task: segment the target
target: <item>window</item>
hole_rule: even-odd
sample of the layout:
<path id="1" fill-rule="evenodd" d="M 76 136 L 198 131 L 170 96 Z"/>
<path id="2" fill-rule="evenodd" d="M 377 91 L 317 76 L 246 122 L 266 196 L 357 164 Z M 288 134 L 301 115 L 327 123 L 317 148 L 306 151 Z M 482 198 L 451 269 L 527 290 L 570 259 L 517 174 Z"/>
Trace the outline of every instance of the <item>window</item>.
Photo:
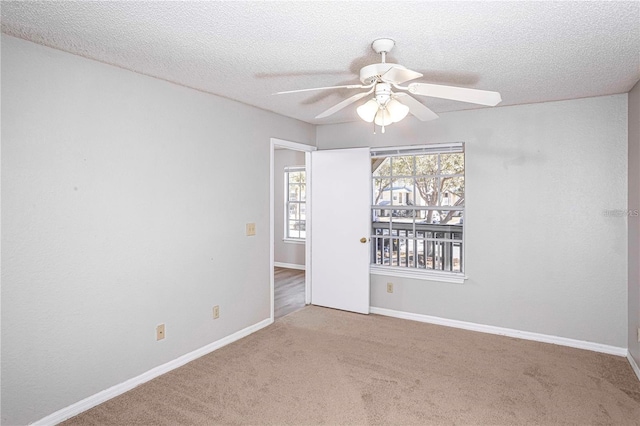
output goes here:
<path id="1" fill-rule="evenodd" d="M 300 166 L 295 167 L 285 167 L 285 228 L 284 240 L 304 240 L 306 236 L 306 185 L 305 168 Z"/>
<path id="2" fill-rule="evenodd" d="M 388 149 L 372 149 L 372 204 L 371 254 L 372 272 L 393 275 L 451 277 L 453 281 L 460 283 L 464 274 L 463 251 L 464 207 L 464 144 L 457 143 Z"/>

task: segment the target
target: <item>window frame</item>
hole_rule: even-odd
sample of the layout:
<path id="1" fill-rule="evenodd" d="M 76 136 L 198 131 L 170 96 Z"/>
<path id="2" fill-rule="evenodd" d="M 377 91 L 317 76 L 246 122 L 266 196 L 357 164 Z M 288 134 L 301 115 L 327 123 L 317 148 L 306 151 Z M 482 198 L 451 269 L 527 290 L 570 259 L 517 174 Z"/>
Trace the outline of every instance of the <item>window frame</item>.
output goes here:
<path id="1" fill-rule="evenodd" d="M 370 266 L 370 274 L 418 279 L 461 284 L 467 279 L 466 272 L 466 218 L 462 224 L 462 233 L 460 253 L 460 272 L 404 266 L 381 265 L 376 263 L 374 247 L 379 236 L 375 234 L 373 215 L 376 210 L 381 210 L 381 205 L 375 205 L 372 197 L 370 221 L 371 225 L 371 235 L 370 240 L 372 244 Z M 447 154 L 460 153 L 464 154 L 465 166 L 464 171 L 461 175 L 465 178 L 465 194 L 466 192 L 466 156 L 464 142 L 454 142 L 456 143 L 434 144 L 394 147 L 378 148 L 370 148 L 371 158 L 413 156 L 432 154 Z M 466 197 L 464 204 L 455 208 L 449 205 L 445 206 L 416 206 L 411 209 L 403 208 L 407 210 L 435 210 L 439 211 L 446 210 L 461 211 L 462 217 L 467 218 Z M 381 179 L 380 175 L 376 176 L 372 169 L 371 176 L 371 194 L 374 195 L 376 188 L 374 183 L 376 178 Z M 438 161 L 438 168 L 433 177 L 442 177 L 440 161 Z M 412 178 L 419 176 L 414 169 Z M 389 178 L 393 181 L 396 177 L 391 174 Z M 390 204 L 387 209 L 393 210 L 394 206 Z M 413 235 L 413 240 L 418 241 L 417 235 Z M 427 241 L 425 234 L 424 242 L 426 245 Z M 389 229 L 393 229 L 392 222 Z M 415 221 L 413 223 L 415 232 Z"/>
<path id="2" fill-rule="evenodd" d="M 307 183 L 306 174 L 306 166 L 285 166 L 284 170 L 284 230 L 283 241 L 287 243 L 302 244 L 306 243 L 306 195 L 304 201 L 300 200 L 290 200 L 290 174 L 292 173 L 303 172 L 305 176 L 304 184 L 296 183 L 296 185 L 304 187 L 304 192 L 306 193 L 306 187 Z M 290 235 L 289 224 L 291 220 L 297 221 L 305 224 L 305 237 L 295 237 Z M 301 206 L 305 206 L 305 219 L 303 220 L 297 218 L 291 219 L 290 212 L 290 206 L 293 204 L 298 205 L 298 211 L 301 212 Z"/>

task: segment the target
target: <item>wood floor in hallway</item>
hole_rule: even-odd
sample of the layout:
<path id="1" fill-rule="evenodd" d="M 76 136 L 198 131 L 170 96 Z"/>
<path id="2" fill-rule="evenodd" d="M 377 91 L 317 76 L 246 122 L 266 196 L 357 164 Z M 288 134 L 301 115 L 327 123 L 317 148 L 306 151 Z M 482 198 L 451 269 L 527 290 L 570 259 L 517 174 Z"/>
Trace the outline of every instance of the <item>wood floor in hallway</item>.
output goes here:
<path id="1" fill-rule="evenodd" d="M 278 267 L 274 267 L 274 272 L 274 319 L 280 318 L 305 306 L 305 271 Z"/>

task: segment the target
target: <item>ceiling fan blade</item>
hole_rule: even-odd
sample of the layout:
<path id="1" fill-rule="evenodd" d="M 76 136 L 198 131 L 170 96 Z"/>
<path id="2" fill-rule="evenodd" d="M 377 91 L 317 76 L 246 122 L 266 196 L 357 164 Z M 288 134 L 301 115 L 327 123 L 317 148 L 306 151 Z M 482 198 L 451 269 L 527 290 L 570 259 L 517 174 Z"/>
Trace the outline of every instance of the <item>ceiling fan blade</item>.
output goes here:
<path id="1" fill-rule="evenodd" d="M 500 93 L 496 92 L 473 89 L 423 83 L 411 83 L 408 87 L 409 92 L 413 94 L 472 103 L 490 106 L 494 106 L 502 101 Z"/>
<path id="2" fill-rule="evenodd" d="M 364 88 L 368 88 L 371 86 L 357 85 L 345 85 L 341 86 L 333 86 L 313 88 L 287 91 L 277 92 L 273 95 L 286 94 L 313 91 L 320 90 L 337 89 L 342 88 L 349 89 Z"/>
<path id="3" fill-rule="evenodd" d="M 405 93 L 398 93 L 394 95 L 404 104 L 409 107 L 409 112 L 420 120 L 423 121 L 427 121 L 435 119 L 439 117 L 437 114 L 414 98 Z"/>
<path id="4" fill-rule="evenodd" d="M 328 109 L 314 118 L 318 119 L 326 117 L 333 114 L 338 111 L 349 105 L 370 94 L 373 92 L 373 88 L 366 92 L 359 93 L 346 99 L 339 103 Z"/>
<path id="5" fill-rule="evenodd" d="M 384 82 L 399 84 L 422 77 L 424 74 L 407 69 L 403 67 L 393 66 L 383 74 L 380 78 Z"/>

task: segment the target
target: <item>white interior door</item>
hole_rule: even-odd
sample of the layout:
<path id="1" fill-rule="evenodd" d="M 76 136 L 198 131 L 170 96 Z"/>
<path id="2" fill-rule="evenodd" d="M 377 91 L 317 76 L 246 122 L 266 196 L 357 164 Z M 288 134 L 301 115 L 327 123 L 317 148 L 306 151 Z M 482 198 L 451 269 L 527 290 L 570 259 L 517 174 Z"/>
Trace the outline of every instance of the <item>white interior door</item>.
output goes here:
<path id="1" fill-rule="evenodd" d="M 316 151 L 311 153 L 312 172 L 311 189 L 312 234 L 311 249 L 311 274 L 312 278 L 311 303 L 315 305 L 368 314 L 370 303 L 369 268 L 370 256 L 370 211 L 371 199 L 370 178 L 371 170 L 369 148 L 352 149 Z"/>

